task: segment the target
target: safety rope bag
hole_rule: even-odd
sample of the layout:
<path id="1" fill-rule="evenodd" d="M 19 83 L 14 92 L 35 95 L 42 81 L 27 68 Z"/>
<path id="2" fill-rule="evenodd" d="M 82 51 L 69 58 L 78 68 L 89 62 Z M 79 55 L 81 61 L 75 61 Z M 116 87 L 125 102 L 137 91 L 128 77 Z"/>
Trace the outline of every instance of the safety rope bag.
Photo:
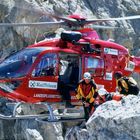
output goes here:
<path id="1" fill-rule="evenodd" d="M 139 89 L 136 81 L 131 77 L 123 77 L 123 80 L 127 83 L 128 87 L 128 94 L 138 95 L 139 91 Z"/>

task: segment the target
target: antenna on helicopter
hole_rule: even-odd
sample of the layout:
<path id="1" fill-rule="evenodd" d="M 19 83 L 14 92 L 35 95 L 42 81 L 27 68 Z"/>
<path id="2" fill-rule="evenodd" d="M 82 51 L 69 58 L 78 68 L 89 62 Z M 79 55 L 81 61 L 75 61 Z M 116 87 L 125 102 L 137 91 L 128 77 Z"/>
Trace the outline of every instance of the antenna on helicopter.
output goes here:
<path id="1" fill-rule="evenodd" d="M 37 40 L 39 35 L 39 31 L 37 31 L 37 32 L 34 43 L 35 45 L 37 42 Z"/>

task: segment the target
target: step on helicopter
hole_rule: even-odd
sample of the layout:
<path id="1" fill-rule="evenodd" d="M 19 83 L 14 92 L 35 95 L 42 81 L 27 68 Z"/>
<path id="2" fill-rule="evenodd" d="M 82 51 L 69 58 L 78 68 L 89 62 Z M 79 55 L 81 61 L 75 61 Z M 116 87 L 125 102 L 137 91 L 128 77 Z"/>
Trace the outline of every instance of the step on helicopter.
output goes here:
<path id="1" fill-rule="evenodd" d="M 113 74 L 117 71 L 121 71 L 123 74 L 128 76 L 134 72 L 140 73 L 140 57 L 135 57 L 130 55 L 128 49 L 121 45 L 110 41 L 101 40 L 98 34 L 94 29 L 86 27 L 86 25 L 93 24 L 101 22 L 138 19 L 140 18 L 140 15 L 125 17 L 116 18 L 100 19 L 88 19 L 80 15 L 71 15 L 67 17 L 60 17 L 52 15 L 51 16 L 59 21 L 51 22 L 21 23 L 0 23 L 0 27 L 4 27 L 13 26 L 17 27 L 20 26 L 49 26 L 54 25 L 67 26 L 73 30 L 71 30 L 62 32 L 59 38 L 46 39 L 36 43 L 28 46 L 20 51 L 17 52 L 8 57 L 0 63 L 0 95 L 5 98 L 11 101 L 7 106 L 12 104 L 14 107 L 12 114 L 7 116 L 2 114 L 1 113 L 0 118 L 7 119 L 17 119 L 34 118 L 39 121 L 57 122 L 61 121 L 82 120 L 84 115 L 82 106 L 81 102 L 76 99 L 75 94 L 76 94 L 75 89 L 78 82 L 81 79 L 84 72 L 90 72 L 95 81 L 98 85 L 99 88 L 103 87 L 110 92 L 114 92 L 116 85 L 115 79 L 113 78 Z M 63 79 L 67 81 L 70 88 L 71 102 L 76 107 L 69 109 L 71 108 L 65 108 L 64 101 L 60 93 L 59 86 L 59 77 L 63 75 Z M 25 115 L 21 115 L 17 114 L 18 107 L 23 104 L 35 105 L 43 109 L 47 112 L 45 114 Z M 59 67 L 60 61 L 62 66 L 61 71 Z M 56 114 L 56 109 L 59 110 Z"/>

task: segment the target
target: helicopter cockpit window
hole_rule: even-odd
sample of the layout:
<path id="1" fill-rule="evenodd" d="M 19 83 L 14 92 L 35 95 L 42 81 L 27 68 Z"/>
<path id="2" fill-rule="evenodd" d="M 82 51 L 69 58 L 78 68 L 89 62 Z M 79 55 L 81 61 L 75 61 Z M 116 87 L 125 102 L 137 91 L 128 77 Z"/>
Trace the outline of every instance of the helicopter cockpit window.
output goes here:
<path id="1" fill-rule="evenodd" d="M 90 57 L 86 57 L 85 60 L 85 67 L 86 71 L 88 71 L 95 76 L 103 76 L 104 72 L 104 63 L 103 59 L 96 58 Z"/>
<path id="2" fill-rule="evenodd" d="M 57 58 L 57 54 L 53 53 L 48 53 L 42 57 L 39 63 L 35 69 L 33 70 L 32 75 L 33 76 L 37 77 L 44 76 L 52 76 L 56 75 L 56 70 Z"/>
<path id="3" fill-rule="evenodd" d="M 13 78 L 22 77 L 26 75 L 29 71 L 32 66 L 32 62 L 33 64 L 37 56 L 41 51 L 41 49 L 25 49 L 23 50 L 22 50 L 14 54 L 13 54 L 5 59 L 0 65 L 0 78 Z"/>

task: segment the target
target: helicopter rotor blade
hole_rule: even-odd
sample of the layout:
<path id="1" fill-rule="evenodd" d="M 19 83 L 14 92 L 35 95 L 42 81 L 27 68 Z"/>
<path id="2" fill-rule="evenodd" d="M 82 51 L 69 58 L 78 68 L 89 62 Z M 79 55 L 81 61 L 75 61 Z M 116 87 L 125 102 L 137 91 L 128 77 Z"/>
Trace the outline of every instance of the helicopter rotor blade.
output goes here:
<path id="1" fill-rule="evenodd" d="M 91 27 L 95 29 L 118 29 L 119 27 L 108 26 L 104 25 L 106 26 L 100 25 L 92 25 Z"/>
<path id="2" fill-rule="evenodd" d="M 87 25 L 88 24 L 98 22 L 110 21 L 114 21 L 127 20 L 136 19 L 140 19 L 140 15 L 138 15 L 134 16 L 122 17 L 117 18 L 113 18 L 99 19 L 88 19 L 85 21 Z"/>
<path id="3" fill-rule="evenodd" d="M 59 16 L 52 14 L 46 12 L 45 15 L 51 17 L 56 18 L 54 19 L 60 20 L 72 22 L 76 22 L 78 20 L 74 19 L 71 19 L 73 18 Z"/>
<path id="4" fill-rule="evenodd" d="M 67 24 L 65 25 L 76 26 L 81 26 L 81 27 L 88 24 L 96 23 L 108 21 L 114 21 L 127 20 L 140 19 L 140 15 L 132 16 L 125 17 L 113 18 L 99 19 L 85 19 L 87 18 L 79 20 L 78 18 L 78 20 L 67 17 L 61 17 L 49 14 L 51 15 L 48 16 L 53 17 L 57 19 L 60 19 L 66 22 Z M 96 28 L 100 28 L 104 29 L 102 28 L 106 29 L 104 28 L 108 29 L 106 28 L 112 29 L 110 28 L 114 28 L 116 27 L 112 27 L 106 26 L 107 27 L 103 26 L 105 27 L 102 26 L 102 27 L 98 25 L 99 26 L 96 25 L 94 27 Z"/>
<path id="5" fill-rule="evenodd" d="M 5 27 L 10 26 L 8 27 L 17 26 L 47 26 L 48 28 L 54 26 L 61 26 L 65 25 L 70 27 L 72 26 L 79 27 L 79 26 L 83 27 L 84 25 L 97 23 L 108 21 L 116 21 L 125 20 L 136 19 L 140 19 L 140 15 L 124 17 L 114 18 L 98 19 L 85 19 L 87 18 L 79 19 L 67 17 L 57 16 L 58 15 L 48 13 L 44 7 L 40 7 L 36 4 L 30 3 L 26 3 L 26 6 L 25 4 L 24 9 L 22 5 L 17 5 L 17 4 L 13 7 L 16 7 L 18 9 L 22 9 L 24 11 L 28 11 L 30 14 L 44 16 L 57 19 L 59 21 L 49 22 L 43 22 L 45 21 L 41 22 L 27 23 L 0 23 L 0 26 L 7 26 Z M 103 30 L 103 28 L 106 29 L 111 27 L 101 27 Z M 98 26 L 95 27 L 94 25 L 94 28 L 100 28 L 99 26 L 97 27 Z M 0 3 L 0 4 L 4 5 L 1 2 Z"/>
<path id="6" fill-rule="evenodd" d="M 59 26 L 64 25 L 64 21 L 58 21 L 56 22 L 42 22 L 28 23 L 0 23 L 0 26 L 7 27 L 21 26 L 43 26 L 41 25 L 49 27 L 52 26 Z"/>
<path id="7" fill-rule="evenodd" d="M 28 23 L 0 23 L 0 26 L 35 26 L 42 25 L 47 26 L 48 24 L 48 27 L 55 25 L 68 25 L 70 22 L 70 25 L 74 25 L 78 22 L 76 21 L 78 20 L 67 17 L 64 17 L 53 14 L 46 11 L 44 7 L 43 9 L 43 5 L 42 7 L 38 7 L 38 5 L 31 3 L 26 3 L 26 6 L 23 7 L 22 5 L 17 5 L 17 3 L 14 7 L 23 11 L 25 11 L 32 15 L 37 16 L 44 17 L 42 16 L 50 17 L 51 19 L 53 18 L 59 20 L 59 21 L 52 22 L 48 22 L 42 21 L 44 22 Z M 1 6 L 2 5 L 4 4 L 0 2 Z M 65 22 L 67 23 L 64 23 Z"/>

